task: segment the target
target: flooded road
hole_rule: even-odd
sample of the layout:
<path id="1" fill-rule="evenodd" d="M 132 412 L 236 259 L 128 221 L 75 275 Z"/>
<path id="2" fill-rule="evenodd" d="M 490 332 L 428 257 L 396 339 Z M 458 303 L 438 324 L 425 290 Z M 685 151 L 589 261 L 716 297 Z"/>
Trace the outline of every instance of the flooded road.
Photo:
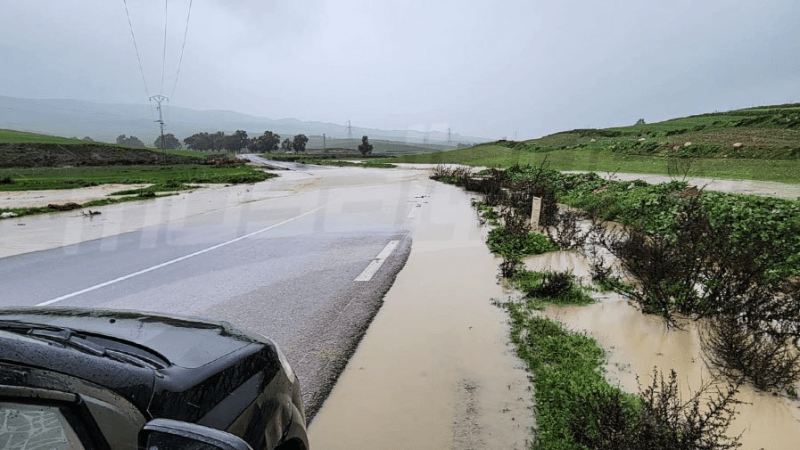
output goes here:
<path id="1" fill-rule="evenodd" d="M 662 371 L 666 378 L 672 368 L 677 373 L 684 401 L 689 400 L 689 391 L 696 391 L 701 384 L 714 378 L 702 360 L 697 323 L 691 322 L 685 331 L 666 329 L 663 320 L 656 316 L 642 314 L 624 298 L 614 293 L 595 294 L 597 302 L 589 306 L 546 307 L 544 316 L 562 322 L 566 328 L 575 331 L 585 331 L 607 351 L 606 376 L 612 384 L 618 384 L 626 392 L 638 392 L 637 375 L 643 388 L 651 383 L 654 366 Z M 736 399 L 747 403 L 736 408 L 739 413 L 727 431 L 731 435 L 742 433 L 743 449 L 796 449 L 800 438 L 800 401 L 757 391 L 750 386 L 743 386 Z M 572 270 L 577 276 L 587 276 L 589 269 L 585 260 L 578 254 L 571 252 L 556 252 L 526 259 L 525 263 L 528 270 Z M 724 382 L 719 388 L 724 389 Z"/>
<path id="2" fill-rule="evenodd" d="M 505 312 L 490 303 L 490 299 L 505 297 L 495 278 L 498 262 L 488 251 L 467 194 L 455 187 L 435 183 L 421 178 L 428 188 L 417 209 L 421 210 L 411 228 L 414 244 L 406 265 L 385 297 L 384 304 L 338 382 L 308 430 L 311 442 L 316 449 L 522 449 L 528 446 L 529 430 L 533 423 L 527 374 L 509 346 Z"/>

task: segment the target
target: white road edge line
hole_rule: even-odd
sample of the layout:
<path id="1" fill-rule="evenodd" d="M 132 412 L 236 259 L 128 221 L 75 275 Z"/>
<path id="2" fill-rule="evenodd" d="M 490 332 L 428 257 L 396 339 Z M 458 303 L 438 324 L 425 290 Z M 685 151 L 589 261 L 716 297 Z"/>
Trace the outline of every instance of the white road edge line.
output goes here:
<path id="1" fill-rule="evenodd" d="M 364 270 L 354 281 L 369 281 L 379 269 L 385 261 L 396 248 L 399 243 L 398 239 L 389 242 L 379 254 L 370 263 Z"/>
<path id="2" fill-rule="evenodd" d="M 36 304 L 35 306 L 46 306 L 86 293 L 141 275 L 208 252 L 248 238 L 291 222 L 314 212 L 315 212 L 323 207 L 319 207 L 276 224 L 239 237 L 178 258 L 114 279 L 85 289 L 61 296 L 51 300 Z"/>

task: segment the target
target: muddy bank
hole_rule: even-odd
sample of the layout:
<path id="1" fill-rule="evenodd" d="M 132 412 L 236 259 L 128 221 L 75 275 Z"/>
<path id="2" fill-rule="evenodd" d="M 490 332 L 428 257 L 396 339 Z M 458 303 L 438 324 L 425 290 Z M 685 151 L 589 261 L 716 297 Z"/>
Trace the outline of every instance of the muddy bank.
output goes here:
<path id="1" fill-rule="evenodd" d="M 620 295 L 613 293 L 595 294 L 597 303 L 587 306 L 547 307 L 543 313 L 547 317 L 562 322 L 566 328 L 575 331 L 585 331 L 607 351 L 607 378 L 627 392 L 638 392 L 637 376 L 644 387 L 650 383 L 654 366 L 666 374 L 673 368 L 677 373 L 684 400 L 688 400 L 690 390 L 694 391 L 703 383 L 713 379 L 713 374 L 703 362 L 698 335 L 698 323 L 691 322 L 685 331 L 665 328 L 663 320 L 656 316 L 643 314 Z M 736 399 L 748 403 L 737 407 L 738 414 L 728 431 L 730 435 L 742 434 L 743 448 L 787 449 L 795 448 L 800 439 L 800 401 L 757 391 L 750 386 L 744 386 Z M 526 259 L 525 264 L 529 270 L 571 270 L 577 275 L 586 276 L 590 268 L 581 256 L 573 252 L 555 252 Z"/>
<path id="2" fill-rule="evenodd" d="M 84 166 L 129 165 L 169 164 L 207 164 L 206 159 L 168 154 L 155 149 L 138 149 L 122 147 L 100 143 L 69 144 L 22 143 L 20 144 L 0 144 L 0 167 L 51 167 Z"/>
<path id="3" fill-rule="evenodd" d="M 40 207 L 50 204 L 61 204 L 71 202 L 80 204 L 105 198 L 114 192 L 125 190 L 141 189 L 150 186 L 150 184 L 107 184 L 103 185 L 72 189 L 50 190 L 20 191 L 8 191 L 0 192 L 0 209 Z"/>
<path id="4" fill-rule="evenodd" d="M 495 448 L 500 449 L 527 448 L 533 422 L 527 374 L 509 346 L 505 312 L 491 304 L 490 299 L 507 296 L 495 278 L 498 263 L 486 247 L 467 194 L 457 188 L 424 180 L 429 185 L 427 197 L 414 204 L 408 215 L 417 218 L 412 230 L 414 245 L 406 265 L 385 297 L 384 304 L 338 382 L 309 429 L 312 446 L 323 449 L 392 449 Z"/>

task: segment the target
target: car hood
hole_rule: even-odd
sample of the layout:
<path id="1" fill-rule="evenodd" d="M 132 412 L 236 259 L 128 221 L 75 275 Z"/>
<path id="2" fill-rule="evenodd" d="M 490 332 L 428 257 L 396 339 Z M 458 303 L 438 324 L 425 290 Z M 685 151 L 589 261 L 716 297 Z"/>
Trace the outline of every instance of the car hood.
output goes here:
<path id="1" fill-rule="evenodd" d="M 236 329 L 226 322 L 219 322 L 174 316 L 119 310 L 103 310 L 63 307 L 34 308 L 0 308 L 0 321 L 12 321 L 47 325 L 85 333 L 100 335 L 135 344 L 163 357 L 170 365 L 189 369 L 201 367 L 229 354 L 233 353 L 254 342 L 264 343 L 265 339 Z"/>

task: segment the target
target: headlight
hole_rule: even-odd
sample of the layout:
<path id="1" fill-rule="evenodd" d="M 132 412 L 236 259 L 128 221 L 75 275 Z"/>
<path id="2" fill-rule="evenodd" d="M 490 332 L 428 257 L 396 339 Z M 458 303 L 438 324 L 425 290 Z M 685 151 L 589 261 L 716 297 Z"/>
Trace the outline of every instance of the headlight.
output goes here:
<path id="1" fill-rule="evenodd" d="M 286 372 L 287 376 L 293 384 L 296 380 L 295 375 L 286 357 L 281 350 L 277 343 L 274 343 L 278 356 L 279 360 L 284 371 Z"/>

